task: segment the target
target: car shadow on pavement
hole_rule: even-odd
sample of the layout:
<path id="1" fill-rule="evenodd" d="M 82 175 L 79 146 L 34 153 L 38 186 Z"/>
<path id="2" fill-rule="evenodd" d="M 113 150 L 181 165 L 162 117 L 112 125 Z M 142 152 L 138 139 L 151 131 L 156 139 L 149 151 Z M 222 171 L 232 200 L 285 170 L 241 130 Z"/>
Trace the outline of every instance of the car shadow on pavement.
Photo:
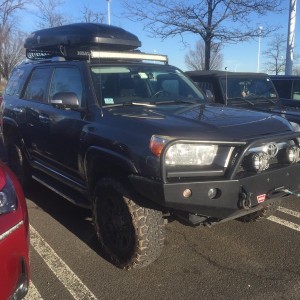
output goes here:
<path id="1" fill-rule="evenodd" d="M 92 213 L 90 210 L 76 206 L 64 198 L 40 184 L 33 181 L 30 186 L 24 189 L 25 197 L 30 200 L 70 231 L 90 247 L 94 251 L 101 255 L 92 220 Z"/>

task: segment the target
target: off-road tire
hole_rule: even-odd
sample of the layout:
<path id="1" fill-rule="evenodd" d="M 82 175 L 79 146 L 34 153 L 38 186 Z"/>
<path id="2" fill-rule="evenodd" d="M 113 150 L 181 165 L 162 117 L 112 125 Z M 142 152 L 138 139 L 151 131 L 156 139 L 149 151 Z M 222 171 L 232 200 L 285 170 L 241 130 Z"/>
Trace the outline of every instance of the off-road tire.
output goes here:
<path id="1" fill-rule="evenodd" d="M 255 212 L 241 217 L 236 220 L 238 220 L 245 223 L 248 223 L 262 220 L 267 218 L 275 213 L 279 206 L 281 201 L 279 200 L 275 201 L 273 201 L 265 205 L 264 205 L 262 209 Z"/>
<path id="2" fill-rule="evenodd" d="M 154 209 L 141 206 L 134 201 L 132 196 L 126 188 L 117 181 L 111 178 L 106 178 L 99 181 L 94 189 L 93 218 L 95 229 L 104 255 L 116 266 L 123 269 L 135 269 L 144 267 L 148 265 L 158 258 L 164 245 L 165 233 L 164 222 L 161 212 Z"/>
<path id="3" fill-rule="evenodd" d="M 27 187 L 31 182 L 32 180 L 30 167 L 28 162 L 20 146 L 20 144 L 17 139 L 13 139 L 8 142 L 7 147 L 7 154 L 8 164 L 11 169 L 14 173 L 23 187 Z"/>

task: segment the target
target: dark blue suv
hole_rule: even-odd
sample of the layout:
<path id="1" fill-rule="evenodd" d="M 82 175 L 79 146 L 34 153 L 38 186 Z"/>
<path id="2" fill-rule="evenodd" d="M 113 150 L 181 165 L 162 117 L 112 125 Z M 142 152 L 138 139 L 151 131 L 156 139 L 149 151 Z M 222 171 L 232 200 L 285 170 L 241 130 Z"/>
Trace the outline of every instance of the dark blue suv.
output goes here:
<path id="1" fill-rule="evenodd" d="M 1 110 L 2 128 L 10 166 L 23 184 L 29 184 L 30 179 L 36 180 L 75 204 L 91 209 L 96 233 L 104 255 L 120 268 L 128 269 L 144 267 L 158 257 L 164 244 L 166 221 L 175 217 L 191 225 L 216 223 L 228 220 L 254 221 L 274 213 L 281 199 L 298 190 L 300 175 L 300 132 L 296 132 L 287 120 L 277 115 L 208 104 L 204 95 L 191 80 L 175 67 L 169 65 L 166 56 L 141 53 L 136 49 L 140 44 L 137 37 L 117 27 L 87 23 L 70 25 L 34 32 L 25 44 L 29 61 L 15 68 L 7 85 Z"/>

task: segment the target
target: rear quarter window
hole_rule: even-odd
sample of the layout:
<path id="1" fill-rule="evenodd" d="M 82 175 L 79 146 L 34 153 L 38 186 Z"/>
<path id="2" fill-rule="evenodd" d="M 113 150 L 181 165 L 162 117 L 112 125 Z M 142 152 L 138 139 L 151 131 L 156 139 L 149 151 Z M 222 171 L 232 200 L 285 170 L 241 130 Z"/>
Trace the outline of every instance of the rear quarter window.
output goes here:
<path id="1" fill-rule="evenodd" d="M 11 96 L 15 95 L 19 95 L 24 81 L 25 75 L 25 69 L 21 69 L 17 68 L 12 73 L 9 80 L 8 81 L 7 86 L 6 84 L 5 94 Z"/>
<path id="2" fill-rule="evenodd" d="M 48 84 L 51 73 L 51 69 L 49 68 L 35 68 L 32 73 L 29 81 L 26 87 L 24 94 L 23 99 L 31 100 L 41 102 L 47 102 L 47 92 Z"/>

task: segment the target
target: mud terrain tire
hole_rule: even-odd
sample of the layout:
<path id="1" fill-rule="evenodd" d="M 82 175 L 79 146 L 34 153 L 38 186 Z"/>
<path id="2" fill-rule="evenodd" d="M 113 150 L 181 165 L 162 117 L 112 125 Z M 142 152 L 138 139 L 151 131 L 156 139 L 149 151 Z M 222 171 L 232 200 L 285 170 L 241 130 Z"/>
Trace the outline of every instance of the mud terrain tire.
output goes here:
<path id="1" fill-rule="evenodd" d="M 164 223 L 161 212 L 151 208 L 142 207 L 134 201 L 132 196 L 126 188 L 117 181 L 111 178 L 107 178 L 99 181 L 96 185 L 94 192 L 93 218 L 96 231 L 103 253 L 113 264 L 122 269 L 135 269 L 145 267 L 158 258 L 164 245 L 165 234 Z"/>

